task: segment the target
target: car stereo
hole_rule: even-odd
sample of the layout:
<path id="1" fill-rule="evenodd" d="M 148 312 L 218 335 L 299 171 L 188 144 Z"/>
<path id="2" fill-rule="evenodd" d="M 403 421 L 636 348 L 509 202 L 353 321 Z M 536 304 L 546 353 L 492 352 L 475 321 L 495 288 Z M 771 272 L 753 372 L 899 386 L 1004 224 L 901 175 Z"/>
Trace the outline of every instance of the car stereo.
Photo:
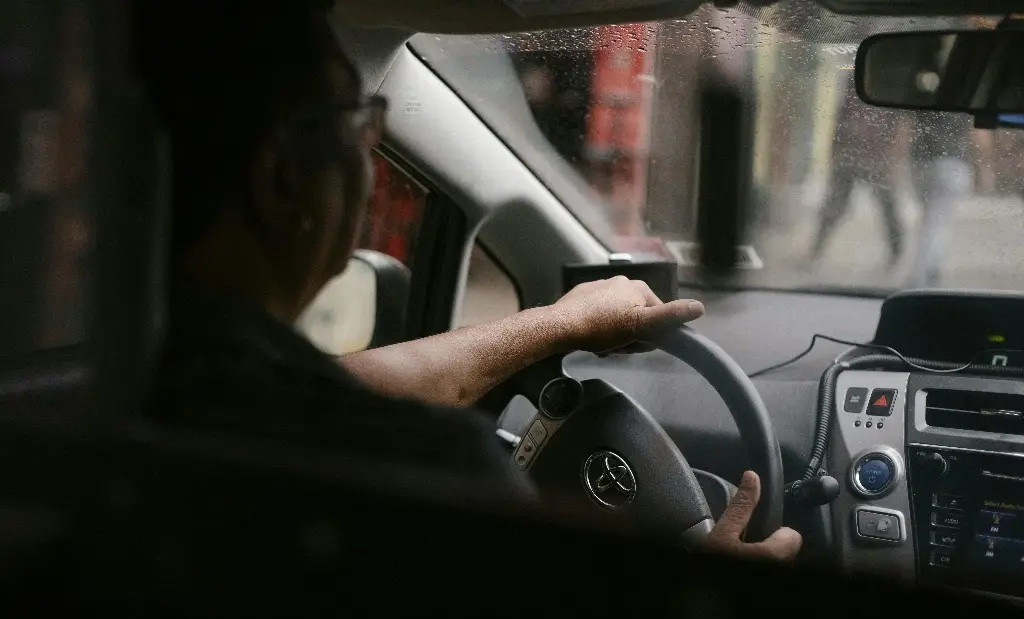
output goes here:
<path id="1" fill-rule="evenodd" d="M 1024 590 L 1024 458 L 1013 455 L 1000 455 L 943 448 L 912 447 L 908 453 L 908 470 L 914 515 L 919 576 L 922 581 L 1018 595 Z"/>

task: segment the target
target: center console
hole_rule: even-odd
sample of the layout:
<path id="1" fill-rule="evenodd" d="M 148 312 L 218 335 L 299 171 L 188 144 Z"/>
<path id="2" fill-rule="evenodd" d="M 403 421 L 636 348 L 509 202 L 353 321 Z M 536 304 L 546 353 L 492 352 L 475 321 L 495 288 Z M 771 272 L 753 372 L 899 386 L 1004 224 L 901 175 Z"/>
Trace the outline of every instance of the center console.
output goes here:
<path id="1" fill-rule="evenodd" d="M 917 556 L 920 575 L 923 581 L 1016 594 L 1024 593 L 1024 459 L 969 451 L 915 446 L 908 451 L 912 476 L 911 489 L 915 519 L 921 526 L 916 527 Z"/>
<path id="2" fill-rule="evenodd" d="M 828 469 L 845 486 L 832 507 L 837 553 L 846 571 L 888 575 L 893 578 L 1024 597 L 1024 379 L 985 376 L 974 373 L 930 373 L 909 368 L 907 372 L 867 370 L 843 371 L 836 380 Z M 985 362 L 1006 366 L 1008 355 L 991 354 Z"/>
<path id="3" fill-rule="evenodd" d="M 833 505 L 834 527 L 839 534 L 840 554 L 848 570 L 890 574 L 896 578 L 1018 595 L 1024 594 L 1024 382 L 1019 380 L 853 370 L 839 375 L 829 469 L 844 474 L 845 490 Z M 992 427 L 1010 431 L 1019 425 L 1021 433 L 993 432 Z M 1016 410 L 1005 406 L 1020 401 Z"/>

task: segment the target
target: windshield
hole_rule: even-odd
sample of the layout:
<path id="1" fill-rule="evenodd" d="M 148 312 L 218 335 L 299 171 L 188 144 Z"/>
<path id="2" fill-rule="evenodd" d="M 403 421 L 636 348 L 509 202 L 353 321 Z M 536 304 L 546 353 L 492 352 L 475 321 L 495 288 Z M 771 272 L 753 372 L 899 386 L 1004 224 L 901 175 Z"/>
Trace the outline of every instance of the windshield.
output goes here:
<path id="1" fill-rule="evenodd" d="M 724 10 L 707 6 L 685 19 L 656 23 L 489 36 L 419 36 L 411 43 L 612 251 L 676 260 L 684 284 L 699 280 L 697 234 L 701 211 L 699 159 L 701 127 L 701 84 L 713 75 L 745 104 L 739 119 L 744 154 L 735 183 L 744 188 L 737 266 L 731 281 L 750 287 L 860 291 L 883 294 L 897 289 L 922 287 L 1024 289 L 1024 209 L 1020 151 L 1024 132 L 974 130 L 969 115 L 875 108 L 859 101 L 853 89 L 853 67 L 858 43 L 875 32 L 994 26 L 996 19 L 906 19 L 836 16 L 810 2 L 795 1 L 756 10 L 745 6 Z M 514 113 L 519 100 L 529 112 L 519 119 Z M 585 192 L 571 190 L 573 185 L 586 184 Z M 504 81 L 515 80 L 514 92 Z"/>

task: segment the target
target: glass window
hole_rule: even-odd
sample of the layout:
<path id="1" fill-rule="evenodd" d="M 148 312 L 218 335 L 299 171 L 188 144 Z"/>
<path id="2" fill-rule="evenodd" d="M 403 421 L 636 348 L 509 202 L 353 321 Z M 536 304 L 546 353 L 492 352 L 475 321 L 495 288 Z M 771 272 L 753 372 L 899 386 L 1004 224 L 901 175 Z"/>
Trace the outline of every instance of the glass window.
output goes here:
<path id="1" fill-rule="evenodd" d="M 479 245 L 475 245 L 471 255 L 466 285 L 458 317 L 455 324 L 455 328 L 491 321 L 514 314 L 522 309 L 517 290 L 511 279 Z"/>
<path id="2" fill-rule="evenodd" d="M 296 325 L 324 352 L 338 356 L 367 349 L 373 340 L 377 306 L 376 273 L 364 262 L 353 258 L 344 272 L 329 282 L 299 318 Z M 367 249 L 386 254 L 402 263 L 410 272 L 414 264 L 416 243 L 428 196 L 428 192 L 388 159 L 375 153 L 373 159 L 375 184 L 359 245 L 359 249 Z"/>
<path id="3" fill-rule="evenodd" d="M 77 345 L 85 342 L 93 304 L 85 284 L 93 266 L 92 253 L 95 230 L 86 174 L 89 160 L 94 80 L 93 21 L 85 2 L 40 3 L 29 0 L 14 0 L 0 5 L 0 216 L 0 315 L 0 355 L 14 357 L 33 350 Z"/>
<path id="4" fill-rule="evenodd" d="M 542 178 L 553 169 L 535 148 L 522 147 L 538 129 L 578 179 L 587 183 L 601 198 L 583 201 L 569 192 L 559 195 L 585 225 L 597 215 L 610 232 L 591 227 L 611 250 L 661 256 L 679 261 L 684 281 L 702 278 L 695 264 L 699 201 L 701 101 L 707 83 L 721 86 L 747 105 L 737 122 L 742 128 L 743 212 L 735 282 L 760 287 L 888 292 L 894 289 L 929 286 L 1024 289 L 1020 273 L 1024 258 L 1024 184 L 1021 180 L 1024 132 L 974 130 L 970 116 L 876 108 L 860 102 L 853 89 L 853 66 L 859 41 L 876 32 L 995 26 L 995 21 L 982 18 L 887 18 L 835 15 L 809 0 L 799 0 L 756 9 L 744 5 L 722 10 L 707 4 L 684 20 L 509 35 L 414 38 L 412 44 Z M 533 128 L 513 118 L 514 101 L 490 96 L 502 74 L 479 56 L 504 57 L 532 115 Z M 431 44 L 448 54 L 429 54 Z M 558 185 L 545 179 L 557 195 Z"/>
<path id="5" fill-rule="evenodd" d="M 375 153 L 373 160 L 375 186 L 358 248 L 374 250 L 391 256 L 412 269 L 415 247 L 427 202 L 428 192 L 400 168 L 384 156 Z"/>

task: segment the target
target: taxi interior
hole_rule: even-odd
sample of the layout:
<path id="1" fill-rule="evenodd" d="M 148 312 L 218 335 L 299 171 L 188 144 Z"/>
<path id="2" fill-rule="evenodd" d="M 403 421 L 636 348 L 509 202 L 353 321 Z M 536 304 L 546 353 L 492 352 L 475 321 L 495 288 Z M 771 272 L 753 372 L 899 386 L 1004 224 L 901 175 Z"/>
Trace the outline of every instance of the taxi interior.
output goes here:
<path id="1" fill-rule="evenodd" d="M 633 0 L 544 2 L 516 0 L 421 2 L 339 0 L 329 13 L 340 42 L 366 79 L 366 90 L 388 97 L 392 108 L 377 167 L 402 171 L 376 188 L 422 196 L 412 268 L 373 250 L 359 253 L 346 277 L 373 279 L 370 308 L 344 307 L 367 318 L 360 334 L 319 329 L 315 311 L 304 318 L 310 338 L 340 338 L 363 349 L 466 325 L 476 267 L 485 262 L 508 283 L 514 310 L 555 301 L 572 282 L 621 273 L 646 279 L 664 293 L 702 299 L 709 312 L 691 328 L 650 338 L 654 352 L 601 358 L 579 353 L 531 368 L 480 403 L 498 418 L 494 440 L 508 447 L 509 466 L 527 470 L 543 492 L 548 485 L 634 528 L 683 546 L 704 536 L 746 467 L 761 474 L 765 493 L 748 535 L 762 538 L 784 523 L 805 536 L 798 564 L 873 577 L 885 584 L 930 587 L 1014 603 L 1024 587 L 1024 335 L 1019 327 L 1022 294 L 993 290 L 935 289 L 892 292 L 895 286 L 767 285 L 737 265 L 733 248 L 749 215 L 739 206 L 752 192 L 737 181 L 750 144 L 736 137 L 743 107 L 712 86 L 697 150 L 703 161 L 688 199 L 697 205 L 702 256 L 689 266 L 622 245 L 607 220 L 578 205 L 604 201 L 542 134 L 515 68 L 504 53 L 478 51 L 503 33 L 569 33 L 600 25 L 679 21 L 712 9 L 769 21 L 789 2 L 704 5 L 696 1 Z M 0 438 L 6 463 L 2 495 L 4 591 L 33 603 L 71 591 L 115 601 L 230 612 L 244 595 L 256 610 L 273 608 L 267 588 L 302 591 L 331 582 L 346 551 L 358 547 L 360 509 L 337 500 L 338 487 L 382 492 L 392 515 L 374 515 L 392 545 L 456 553 L 460 528 L 480 523 L 454 508 L 475 499 L 454 489 L 453 477 L 397 477 L 331 452 L 329 442 L 294 444 L 262 434 L 237 435 L 161 426 L 138 415 L 159 354 L 165 316 L 168 204 L 167 144 L 133 73 L 127 2 L 14 2 L 4 8 L 5 142 L 0 207 L 4 287 L 0 375 Z M 886 30 L 887 19 L 920 20 L 1012 14 L 1024 5 L 1004 0 L 971 3 L 820 0 L 810 18 L 823 24 L 868 24 L 855 41 Z M 636 483 L 627 499 L 587 496 L 577 467 L 598 446 L 621 455 Z M 448 568 L 432 553 L 404 566 L 380 555 L 362 565 L 383 580 Z M 495 563 L 530 570 L 528 550 L 503 544 L 530 520 L 492 528 Z M 450 534 L 428 546 L 415 535 L 432 518 L 446 523 Z M 403 506 L 450 501 L 440 517 Z M 973 114 L 977 126 L 1008 132 L 992 114 Z M 511 575 L 489 595 L 521 595 Z M 706 36 L 722 31 L 693 19 Z M 849 31 L 830 40 L 849 43 Z"/>

